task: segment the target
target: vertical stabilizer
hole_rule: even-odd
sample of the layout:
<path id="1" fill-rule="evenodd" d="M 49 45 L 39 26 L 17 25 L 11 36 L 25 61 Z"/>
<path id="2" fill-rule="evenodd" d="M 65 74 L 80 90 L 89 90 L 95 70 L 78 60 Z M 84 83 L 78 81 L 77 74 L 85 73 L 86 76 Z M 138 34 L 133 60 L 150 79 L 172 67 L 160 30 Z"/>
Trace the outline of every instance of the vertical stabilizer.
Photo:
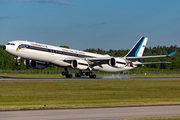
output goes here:
<path id="1" fill-rule="evenodd" d="M 142 56 L 147 42 L 148 38 L 146 37 L 141 37 L 138 41 L 129 52 L 126 56 L 127 57 L 141 57 Z"/>

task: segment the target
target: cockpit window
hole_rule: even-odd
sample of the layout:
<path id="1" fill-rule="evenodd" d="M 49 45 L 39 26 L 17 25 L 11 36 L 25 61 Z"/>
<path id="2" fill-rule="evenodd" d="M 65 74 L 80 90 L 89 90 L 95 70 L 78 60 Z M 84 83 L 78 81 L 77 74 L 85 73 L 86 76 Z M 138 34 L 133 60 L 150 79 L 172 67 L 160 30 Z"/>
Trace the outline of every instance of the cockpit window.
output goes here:
<path id="1" fill-rule="evenodd" d="M 7 43 L 7 45 L 14 45 L 15 47 L 15 44 L 13 43 Z"/>

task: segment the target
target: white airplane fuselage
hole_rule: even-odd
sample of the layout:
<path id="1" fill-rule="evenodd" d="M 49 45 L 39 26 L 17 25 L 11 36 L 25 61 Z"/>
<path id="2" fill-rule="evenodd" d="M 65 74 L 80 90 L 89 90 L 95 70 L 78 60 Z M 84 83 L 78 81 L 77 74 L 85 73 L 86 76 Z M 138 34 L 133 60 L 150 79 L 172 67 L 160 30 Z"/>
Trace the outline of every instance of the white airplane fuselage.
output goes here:
<path id="1" fill-rule="evenodd" d="M 72 63 L 70 62 L 65 61 L 65 59 L 71 58 L 71 59 L 90 58 L 98 58 L 111 57 L 108 55 L 103 55 L 87 52 L 71 49 L 64 48 L 60 47 L 43 44 L 33 42 L 23 41 L 11 41 L 6 45 L 6 49 L 5 50 L 12 55 L 16 57 L 21 57 L 21 58 L 30 60 L 46 62 L 47 63 L 51 63 L 61 67 L 65 67 L 72 68 Z M 122 67 L 113 67 L 108 64 L 100 64 L 102 65 L 97 65 L 92 67 L 91 69 L 93 70 L 105 72 L 118 72 L 132 69 L 135 67 L 128 65 L 122 65 Z M 123 58 L 119 58 L 123 64 L 126 64 L 126 60 L 122 57 Z"/>

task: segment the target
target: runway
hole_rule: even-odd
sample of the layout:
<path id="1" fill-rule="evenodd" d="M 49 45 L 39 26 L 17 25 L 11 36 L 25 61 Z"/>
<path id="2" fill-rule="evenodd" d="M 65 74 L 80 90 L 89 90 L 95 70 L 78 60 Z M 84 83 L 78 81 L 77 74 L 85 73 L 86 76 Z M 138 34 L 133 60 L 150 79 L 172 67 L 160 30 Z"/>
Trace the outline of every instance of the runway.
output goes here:
<path id="1" fill-rule="evenodd" d="M 60 120 L 58 119 L 65 120 L 93 120 L 91 119 L 95 120 L 116 119 L 135 118 L 144 118 L 161 117 L 165 117 L 180 116 L 180 105 L 173 105 L 171 106 L 152 106 L 132 107 L 125 107 L 105 108 L 97 108 L 77 109 L 64 109 L 44 110 L 37 110 L 17 111 L 4 111 L 0 112 L 0 119 L 3 120 L 25 120 L 23 119 L 30 120 Z"/>
<path id="2" fill-rule="evenodd" d="M 180 79 L 180 77 L 111 77 L 113 78 L 108 77 L 104 78 L 105 77 L 99 77 L 95 79 L 90 78 L 86 77 L 77 78 L 73 77 L 75 78 L 0 78 L 0 81 L 50 81 L 48 80 L 53 81 L 70 81 L 85 80 L 169 80 Z"/>

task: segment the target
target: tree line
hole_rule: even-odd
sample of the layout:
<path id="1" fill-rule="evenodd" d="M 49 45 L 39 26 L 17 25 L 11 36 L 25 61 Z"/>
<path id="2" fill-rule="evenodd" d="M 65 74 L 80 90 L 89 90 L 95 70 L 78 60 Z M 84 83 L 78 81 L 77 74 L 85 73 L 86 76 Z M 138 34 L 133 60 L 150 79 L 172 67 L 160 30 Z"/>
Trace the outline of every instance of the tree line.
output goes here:
<path id="1" fill-rule="evenodd" d="M 165 46 L 161 46 L 145 48 L 145 50 L 143 56 L 161 55 L 167 55 L 175 51 L 177 51 L 177 52 L 174 57 L 161 58 L 143 59 L 142 58 L 141 62 L 155 62 L 166 61 L 173 62 L 170 64 L 163 64 L 147 65 L 134 69 L 133 70 L 133 71 L 137 71 L 142 70 L 142 71 L 147 70 L 179 70 L 180 68 L 180 47 L 177 47 L 176 45 L 174 46 L 167 47 Z M 13 56 L 9 54 L 5 51 L 4 52 L 3 47 L 4 46 L 0 45 L 0 70 L 33 70 L 33 68 L 27 67 L 24 65 L 24 61 L 22 58 L 20 61 L 21 65 L 20 66 L 16 66 L 15 63 L 16 62 Z M 130 51 L 129 49 L 125 50 L 114 50 L 110 49 L 109 51 L 106 51 L 102 49 L 97 48 L 99 49 L 90 48 L 83 51 L 90 52 L 100 54 L 107 54 L 111 56 L 118 57 L 123 57 Z M 62 68 L 57 67 L 53 65 L 50 65 L 50 66 L 45 69 L 48 70 L 61 70 Z M 68 47 L 67 45 L 66 47 Z"/>

